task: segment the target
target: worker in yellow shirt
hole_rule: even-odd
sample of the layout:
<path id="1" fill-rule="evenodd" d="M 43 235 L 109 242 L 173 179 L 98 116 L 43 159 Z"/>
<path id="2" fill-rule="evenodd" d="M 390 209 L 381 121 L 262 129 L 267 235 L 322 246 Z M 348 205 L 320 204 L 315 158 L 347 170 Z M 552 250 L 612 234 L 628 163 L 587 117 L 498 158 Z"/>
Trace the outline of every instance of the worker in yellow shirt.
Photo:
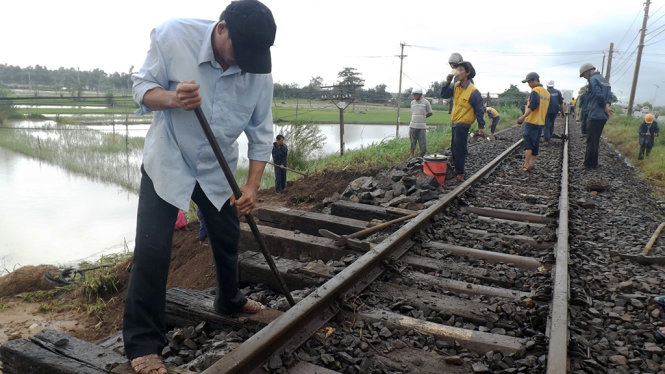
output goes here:
<path id="1" fill-rule="evenodd" d="M 526 106 L 525 112 L 522 116 L 518 118 L 517 123 L 521 124 L 526 121 L 523 134 L 524 141 L 523 141 L 525 152 L 525 162 L 521 172 L 532 172 L 535 168 L 535 160 L 539 150 L 540 140 L 550 102 L 550 94 L 539 81 L 539 75 L 534 72 L 530 72 L 522 82 L 528 83 L 532 90 Z"/>
<path id="2" fill-rule="evenodd" d="M 495 108 L 491 107 L 486 107 L 485 112 L 488 118 L 491 122 L 490 130 L 492 135 L 495 133 L 498 122 L 499 124 L 500 117 L 499 113 Z"/>

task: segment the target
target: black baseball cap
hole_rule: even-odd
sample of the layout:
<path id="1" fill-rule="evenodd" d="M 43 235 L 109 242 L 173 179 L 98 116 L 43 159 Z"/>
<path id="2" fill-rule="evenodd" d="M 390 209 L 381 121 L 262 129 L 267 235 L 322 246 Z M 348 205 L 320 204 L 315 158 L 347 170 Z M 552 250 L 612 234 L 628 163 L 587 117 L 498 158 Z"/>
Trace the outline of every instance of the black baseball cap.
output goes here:
<path id="1" fill-rule="evenodd" d="M 525 79 L 521 81 L 523 82 L 521 83 L 526 83 L 530 81 L 535 79 L 539 80 L 539 75 L 535 72 L 531 72 L 527 74 Z"/>
<path id="2" fill-rule="evenodd" d="M 272 14 L 269 8 L 259 1 L 255 0 L 238 0 L 230 3 L 220 16 L 220 21 L 225 21 L 229 31 L 235 57 L 239 67 L 245 72 L 259 74 L 266 74 L 271 72 L 271 57 L 270 48 L 274 42 L 276 30 L 276 25 Z"/>

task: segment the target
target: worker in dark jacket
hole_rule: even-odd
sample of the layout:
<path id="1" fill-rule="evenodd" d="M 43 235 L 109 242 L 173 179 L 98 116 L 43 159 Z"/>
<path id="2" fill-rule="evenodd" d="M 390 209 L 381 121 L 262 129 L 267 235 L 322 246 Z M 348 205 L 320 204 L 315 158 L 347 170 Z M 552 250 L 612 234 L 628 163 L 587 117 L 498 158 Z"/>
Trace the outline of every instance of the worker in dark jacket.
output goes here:
<path id="1" fill-rule="evenodd" d="M 598 168 L 598 160 L 600 137 L 606 122 L 613 111 L 611 109 L 611 86 L 603 76 L 596 69 L 591 63 L 586 63 L 581 66 L 579 71 L 580 76 L 588 80 L 589 86 L 586 98 L 586 107 L 588 112 L 587 123 L 587 143 L 584 163 L 583 168 Z"/>
<path id="2" fill-rule="evenodd" d="M 549 106 L 547 112 L 543 136 L 545 145 L 549 144 L 551 137 L 554 131 L 554 122 L 558 114 L 561 113 L 563 117 L 564 115 L 563 97 L 560 91 L 554 88 L 554 81 L 550 80 L 547 84 L 547 90 L 550 94 L 550 99 Z"/>
<path id="3" fill-rule="evenodd" d="M 284 136 L 280 134 L 276 138 L 276 142 L 273 143 L 272 156 L 274 165 L 275 183 L 275 189 L 277 193 L 281 193 L 284 189 L 286 184 L 286 173 L 288 149 L 284 142 Z"/>
<path id="4" fill-rule="evenodd" d="M 639 128 L 639 142 L 640 148 L 638 158 L 638 160 L 643 160 L 646 152 L 646 156 L 648 157 L 651 151 L 654 144 L 655 137 L 659 136 L 659 130 L 657 122 L 655 122 L 653 114 L 650 113 L 645 116 L 645 119 L 642 123 Z"/>
<path id="5" fill-rule="evenodd" d="M 479 134 L 484 137 L 485 135 L 484 105 L 482 96 L 471 80 L 475 77 L 475 70 L 470 62 L 464 61 L 458 65 L 455 71 L 456 84 L 452 82 L 453 75 L 449 75 L 441 90 L 441 97 L 446 98 L 453 97 L 452 124 L 453 137 L 452 152 L 454 159 L 454 164 L 456 177 L 460 183 L 464 181 L 464 171 L 467 149 L 468 133 L 471 126 L 477 119 L 478 122 Z"/>

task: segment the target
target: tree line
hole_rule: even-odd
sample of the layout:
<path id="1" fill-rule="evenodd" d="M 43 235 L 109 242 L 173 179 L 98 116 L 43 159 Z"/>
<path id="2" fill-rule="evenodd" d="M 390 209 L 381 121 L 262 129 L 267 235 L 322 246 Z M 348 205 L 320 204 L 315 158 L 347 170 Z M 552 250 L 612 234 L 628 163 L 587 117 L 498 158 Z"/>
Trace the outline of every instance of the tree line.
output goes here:
<path id="1" fill-rule="evenodd" d="M 105 93 L 112 96 L 111 92 L 129 92 L 131 88 L 131 76 L 133 67 L 126 73 L 116 73 L 109 74 L 99 68 L 89 71 L 61 67 L 56 70 L 51 70 L 44 66 L 37 65 L 23 68 L 18 66 L 4 64 L 0 64 L 0 84 L 9 87 L 19 87 L 37 90 L 47 89 L 76 97 L 80 97 L 83 91 L 92 91 Z M 321 76 L 311 77 L 309 83 L 302 87 L 296 83 L 274 83 L 274 97 L 278 99 L 329 100 L 336 101 L 340 99 L 345 100 L 354 99 L 358 101 L 373 103 L 394 104 L 396 95 L 387 91 L 387 84 L 381 84 L 368 88 L 363 86 L 365 81 L 361 72 L 352 67 L 344 67 L 337 75 L 337 79 L 332 85 L 326 86 Z M 521 92 L 516 86 L 512 85 L 498 96 L 497 103 L 491 105 L 523 105 L 529 93 Z M 435 98 L 439 97 L 442 82 L 436 81 L 430 84 L 425 93 L 426 97 Z M 399 96 L 400 103 L 408 101 L 413 87 L 408 87 L 401 92 Z"/>
<path id="2" fill-rule="evenodd" d="M 51 70 L 44 66 L 36 65 L 23 68 L 18 66 L 4 64 L 0 64 L 0 84 L 9 87 L 25 87 L 36 90 L 43 89 L 66 92 L 72 94 L 72 96 L 80 95 L 82 91 L 109 92 L 127 90 L 131 88 L 131 75 L 133 67 L 128 73 L 116 73 L 109 74 L 100 69 L 95 69 L 91 71 L 60 67 L 58 70 Z"/>

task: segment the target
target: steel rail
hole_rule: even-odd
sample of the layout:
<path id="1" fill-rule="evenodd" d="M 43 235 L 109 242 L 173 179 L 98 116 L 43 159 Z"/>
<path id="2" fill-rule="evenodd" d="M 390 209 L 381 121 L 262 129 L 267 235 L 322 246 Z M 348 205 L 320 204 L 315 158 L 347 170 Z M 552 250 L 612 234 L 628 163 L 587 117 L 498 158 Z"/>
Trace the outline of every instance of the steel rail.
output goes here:
<path id="1" fill-rule="evenodd" d="M 559 200 L 559 224 L 557 230 L 557 243 L 555 249 L 556 262 L 555 267 L 550 329 L 550 337 L 548 349 L 547 368 L 547 374 L 564 374 L 568 372 L 568 359 L 567 355 L 568 341 L 568 323 L 569 277 L 568 271 L 569 251 L 569 213 L 568 174 L 569 168 L 568 141 L 564 141 L 562 158 L 561 185 Z M 566 139 L 569 132 L 569 119 L 567 115 L 565 123 L 565 131 Z"/>
<path id="2" fill-rule="evenodd" d="M 240 373 L 249 373 L 263 364 L 275 350 L 288 344 L 290 340 L 303 333 L 305 326 L 311 327 L 314 320 L 337 302 L 339 296 L 351 289 L 375 268 L 379 266 L 395 252 L 413 235 L 429 223 L 432 218 L 441 211 L 459 195 L 490 173 L 509 155 L 521 146 L 523 140 L 520 139 L 476 173 L 443 197 L 435 204 L 425 210 L 358 259 L 305 298 L 204 371 L 203 374 Z"/>

